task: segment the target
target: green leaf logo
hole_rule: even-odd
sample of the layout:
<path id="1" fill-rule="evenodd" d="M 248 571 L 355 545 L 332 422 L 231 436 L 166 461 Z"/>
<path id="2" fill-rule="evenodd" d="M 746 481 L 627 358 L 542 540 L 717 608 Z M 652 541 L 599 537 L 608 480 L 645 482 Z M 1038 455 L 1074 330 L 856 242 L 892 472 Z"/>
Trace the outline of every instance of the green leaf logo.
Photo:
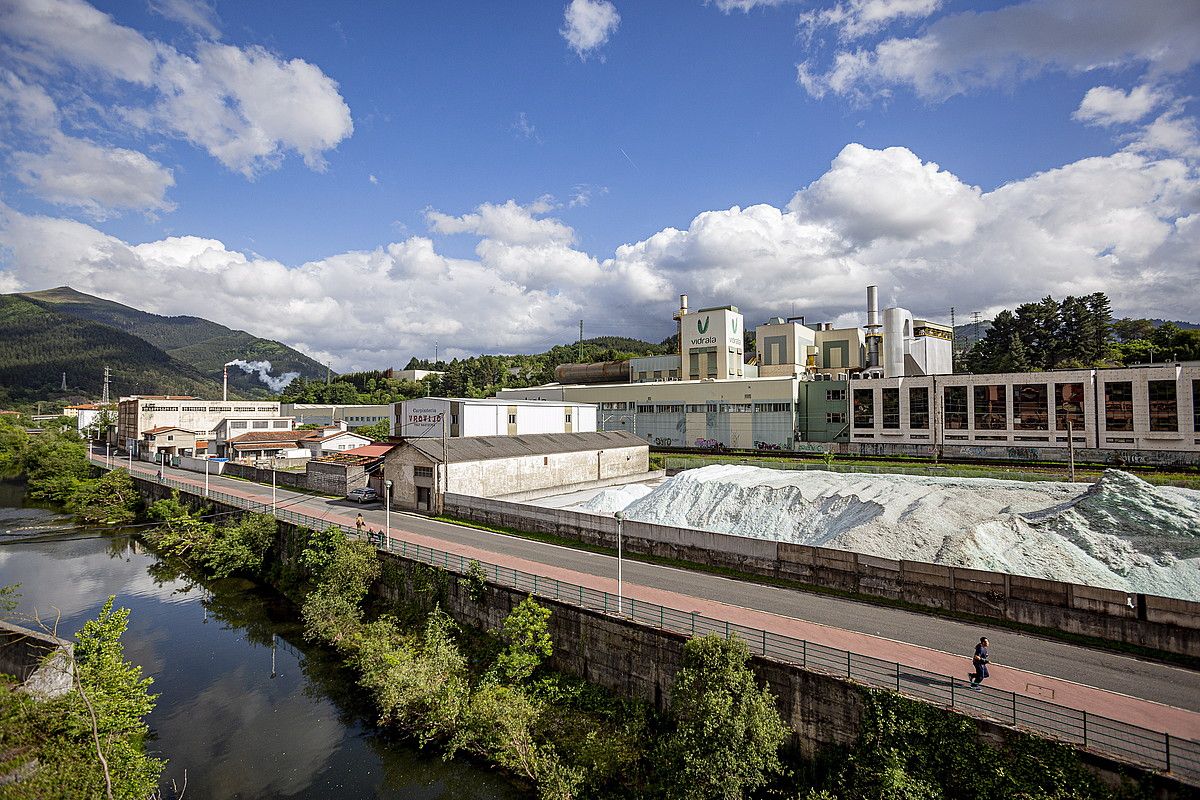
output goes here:
<path id="1" fill-rule="evenodd" d="M 736 335 L 738 328 L 738 322 L 736 317 L 731 317 L 731 332 Z"/>
<path id="2" fill-rule="evenodd" d="M 706 316 L 706 317 L 701 320 L 697 320 L 697 329 L 700 334 L 705 334 L 707 331 L 709 326 L 710 318 Z"/>

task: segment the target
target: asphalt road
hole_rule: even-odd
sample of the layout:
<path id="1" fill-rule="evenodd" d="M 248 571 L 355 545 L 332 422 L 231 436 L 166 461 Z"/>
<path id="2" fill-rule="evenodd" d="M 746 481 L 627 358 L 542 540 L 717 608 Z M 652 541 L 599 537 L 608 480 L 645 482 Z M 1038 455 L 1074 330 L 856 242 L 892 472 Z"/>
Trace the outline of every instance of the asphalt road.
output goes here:
<path id="1" fill-rule="evenodd" d="M 769 586 L 625 559 L 623 570 L 627 582 L 912 644 L 964 657 L 964 669 L 978 637 L 988 635 L 995 664 L 1059 678 L 1121 694 L 1200 712 L 1200 672 L 1015 632 L 831 596 Z M 403 530 L 504 555 L 602 577 L 616 577 L 616 557 L 435 521 L 422 516 L 392 511 L 392 532 Z M 319 517 L 330 514 L 354 516 L 360 509 L 371 528 L 383 529 L 386 515 L 378 503 L 362 505 L 277 489 L 277 501 L 292 510 Z M 270 503 L 271 487 L 215 476 L 210 478 L 212 490 L 254 491 Z M 169 468 L 170 477 L 203 481 L 203 475 Z M 150 464 L 139 465 L 144 472 L 156 471 Z"/>

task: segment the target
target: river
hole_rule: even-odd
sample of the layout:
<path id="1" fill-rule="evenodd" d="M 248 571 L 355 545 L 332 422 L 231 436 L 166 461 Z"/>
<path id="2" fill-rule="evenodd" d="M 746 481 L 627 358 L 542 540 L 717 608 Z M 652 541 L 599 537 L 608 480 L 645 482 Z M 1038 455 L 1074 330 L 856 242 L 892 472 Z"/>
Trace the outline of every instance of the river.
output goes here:
<path id="1" fill-rule="evenodd" d="M 177 577 L 128 535 L 89 531 L 60 532 L 38 541 L 17 543 L 13 539 L 72 525 L 71 517 L 27 503 L 20 485 L 0 480 L 0 585 L 20 583 L 22 617 L 36 617 L 68 639 L 97 612 L 109 594 L 132 612 L 125 640 L 125 655 L 155 679 L 152 690 L 160 695 L 150 719 L 152 753 L 169 760 L 163 779 L 164 797 L 176 797 L 172 782 L 192 798 L 404 798 L 408 800 L 513 800 L 523 796 L 501 777 L 481 767 L 419 751 L 376 728 L 370 703 L 355 687 L 352 675 L 325 652 L 304 642 L 295 608 L 279 594 L 244 581 L 228 580 L 204 586 Z"/>

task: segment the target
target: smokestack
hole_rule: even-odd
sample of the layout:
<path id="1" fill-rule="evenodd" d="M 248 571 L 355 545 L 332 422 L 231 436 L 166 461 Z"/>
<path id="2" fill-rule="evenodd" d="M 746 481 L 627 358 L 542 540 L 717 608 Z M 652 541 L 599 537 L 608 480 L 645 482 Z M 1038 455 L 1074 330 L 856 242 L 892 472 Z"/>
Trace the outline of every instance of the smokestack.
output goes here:
<path id="1" fill-rule="evenodd" d="M 867 322 L 866 326 L 867 368 L 878 368 L 880 361 L 880 328 L 877 289 L 877 285 L 869 285 L 866 290 L 867 294 Z"/>
<path id="2" fill-rule="evenodd" d="M 688 298 L 686 294 L 680 294 L 680 316 L 687 314 L 688 310 Z"/>
<path id="3" fill-rule="evenodd" d="M 686 294 L 680 294 L 680 307 L 678 311 L 674 316 L 677 321 L 677 349 L 680 359 L 680 376 L 682 380 L 686 375 L 688 366 L 684 362 L 684 343 L 682 319 L 688 312 L 688 298 Z"/>
<path id="4" fill-rule="evenodd" d="M 227 402 L 228 384 L 228 363 L 223 368 L 223 402 Z"/>

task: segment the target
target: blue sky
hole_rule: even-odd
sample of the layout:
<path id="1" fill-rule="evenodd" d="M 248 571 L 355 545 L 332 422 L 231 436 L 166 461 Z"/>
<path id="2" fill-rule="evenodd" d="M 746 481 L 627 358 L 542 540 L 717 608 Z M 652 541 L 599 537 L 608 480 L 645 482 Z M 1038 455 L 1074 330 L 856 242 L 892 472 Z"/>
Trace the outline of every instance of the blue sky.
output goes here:
<path id="1" fill-rule="evenodd" d="M 950 309 L 987 312 L 1046 295 L 1107 290 L 1119 314 L 1197 318 L 1195 283 L 1200 274 L 1200 146 L 1195 122 L 1200 12 L 1194 1 L 1036 0 L 969 4 L 934 0 L 631 2 L 600 0 L 527 3 L 288 3 L 287 14 L 264 2 L 0 0 L 0 201 L 0 292 L 67 284 L 159 313 L 201 315 L 305 348 L 341 369 L 397 366 L 438 339 L 443 352 L 531 351 L 571 338 L 581 317 L 590 334 L 667 335 L 678 292 L 699 304 L 737 303 L 750 321 L 794 309 L 812 319 L 855 321 L 866 283 L 879 283 L 883 300 L 944 321 Z"/>

